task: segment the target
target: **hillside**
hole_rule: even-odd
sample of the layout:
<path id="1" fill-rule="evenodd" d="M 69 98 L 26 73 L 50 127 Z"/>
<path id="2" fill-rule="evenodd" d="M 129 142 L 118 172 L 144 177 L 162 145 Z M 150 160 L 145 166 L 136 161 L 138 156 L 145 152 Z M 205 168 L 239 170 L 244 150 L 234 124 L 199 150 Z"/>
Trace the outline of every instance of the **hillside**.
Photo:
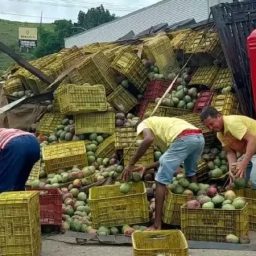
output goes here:
<path id="1" fill-rule="evenodd" d="M 25 59 L 29 60 L 34 58 L 32 54 L 30 53 L 21 53 L 18 46 L 18 28 L 21 27 L 37 27 L 41 24 L 36 23 L 18 22 L 14 21 L 2 20 L 0 18 L 0 41 L 4 43 L 12 49 L 17 53 L 24 57 Z M 15 62 L 8 56 L 7 55 L 0 52 L 0 75 L 9 67 Z M 48 30 L 53 30 L 54 26 L 53 24 L 42 24 L 43 27 Z"/>

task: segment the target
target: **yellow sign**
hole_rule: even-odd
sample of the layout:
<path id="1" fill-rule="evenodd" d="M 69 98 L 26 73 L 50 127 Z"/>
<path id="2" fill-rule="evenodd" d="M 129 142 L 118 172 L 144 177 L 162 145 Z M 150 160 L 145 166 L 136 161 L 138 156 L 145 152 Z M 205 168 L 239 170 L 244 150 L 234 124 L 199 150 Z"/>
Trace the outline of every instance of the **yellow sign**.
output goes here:
<path id="1" fill-rule="evenodd" d="M 23 27 L 19 27 L 19 40 L 30 40 L 37 41 L 37 28 L 31 28 Z"/>

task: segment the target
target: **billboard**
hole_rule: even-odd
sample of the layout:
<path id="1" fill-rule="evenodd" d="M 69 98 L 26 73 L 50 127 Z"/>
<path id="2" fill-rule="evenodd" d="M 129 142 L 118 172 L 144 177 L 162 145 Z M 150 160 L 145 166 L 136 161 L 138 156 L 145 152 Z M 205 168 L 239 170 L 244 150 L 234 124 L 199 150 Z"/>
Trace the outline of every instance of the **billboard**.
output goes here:
<path id="1" fill-rule="evenodd" d="M 20 27 L 19 28 L 19 40 L 32 41 L 37 41 L 37 28 Z"/>

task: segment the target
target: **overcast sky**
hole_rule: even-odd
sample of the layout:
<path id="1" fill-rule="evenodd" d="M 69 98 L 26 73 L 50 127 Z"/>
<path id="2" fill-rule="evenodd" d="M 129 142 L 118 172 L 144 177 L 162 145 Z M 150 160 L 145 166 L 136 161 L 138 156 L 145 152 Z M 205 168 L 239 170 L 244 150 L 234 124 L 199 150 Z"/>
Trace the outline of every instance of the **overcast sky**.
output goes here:
<path id="1" fill-rule="evenodd" d="M 101 0 L 103 1 L 95 0 L 0 0 L 1 5 L 0 10 L 0 19 L 3 19 L 17 21 L 40 22 L 41 12 L 42 14 L 42 19 L 43 23 L 50 23 L 58 19 L 70 19 L 76 23 L 78 14 L 80 10 L 84 11 L 86 13 L 88 9 L 99 6 L 101 4 L 103 4 L 104 8 L 109 10 L 111 14 L 115 14 L 117 16 L 123 16 L 139 9 L 153 4 L 159 2 L 159 0 Z"/>

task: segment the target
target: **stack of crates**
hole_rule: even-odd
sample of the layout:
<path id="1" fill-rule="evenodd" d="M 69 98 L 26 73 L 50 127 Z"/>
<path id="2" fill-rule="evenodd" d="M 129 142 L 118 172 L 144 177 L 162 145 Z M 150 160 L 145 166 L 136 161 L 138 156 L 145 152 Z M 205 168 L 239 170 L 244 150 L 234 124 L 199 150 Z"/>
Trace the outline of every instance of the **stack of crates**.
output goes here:
<path id="1" fill-rule="evenodd" d="M 95 228 L 102 226 L 110 227 L 114 226 L 118 226 L 126 224 L 130 225 L 131 224 L 147 223 L 149 220 L 149 214 L 147 196 L 146 190 L 145 186 L 143 182 L 138 182 L 131 185 L 130 191 L 126 194 L 120 193 L 120 185 L 110 185 L 94 187 L 90 188 L 89 193 L 89 199 L 88 201 L 91 211 L 92 226 Z"/>
<path id="2" fill-rule="evenodd" d="M 114 90 L 114 92 L 110 94 L 107 98 L 107 100 L 111 105 L 113 107 L 118 110 L 122 112 L 127 113 L 138 104 L 138 102 L 136 98 L 130 93 L 126 90 L 120 85 Z"/>
<path id="3" fill-rule="evenodd" d="M 0 195 L 0 254 L 8 256 L 15 255 L 23 255 L 36 256 L 40 255 L 41 251 L 41 231 L 40 226 L 39 203 L 39 193 L 35 191 L 30 191 L 22 192 L 5 192 Z"/>
<path id="4" fill-rule="evenodd" d="M 116 128 L 115 135 L 115 148 L 118 149 L 123 149 L 129 147 L 133 144 L 135 144 L 137 135 L 135 129 L 136 128 L 132 128 L 128 127 L 130 128 Z"/>
<path id="5" fill-rule="evenodd" d="M 210 89 L 213 84 L 214 80 L 218 72 L 218 67 L 214 66 L 208 66 L 210 67 L 205 66 L 207 67 L 199 67 L 193 75 L 189 83 L 189 85 L 204 85 L 208 87 Z"/>
<path id="6" fill-rule="evenodd" d="M 73 84 L 63 84 L 56 89 L 55 93 L 55 97 L 60 107 L 60 112 L 67 115 L 70 114 L 74 114 L 94 112 L 101 111 L 107 111 L 107 103 L 105 89 L 104 85 L 95 85 L 85 84 L 81 85 Z"/>
<path id="7" fill-rule="evenodd" d="M 167 35 L 162 35 L 154 37 L 153 38 L 144 43 L 143 47 L 144 53 L 147 59 L 152 60 L 156 64 L 159 69 L 160 73 L 165 74 L 166 74 L 171 70 L 178 67 L 178 66 L 175 54 L 172 48 L 170 40 Z"/>
<path id="8" fill-rule="evenodd" d="M 50 135 L 50 134 L 54 133 L 57 126 L 58 125 L 62 123 L 60 122 L 64 119 L 64 115 L 63 115 L 59 113 L 45 113 L 43 117 L 40 120 L 38 125 L 36 129 L 36 132 L 39 133 L 46 135 Z"/>
<path id="9" fill-rule="evenodd" d="M 219 70 L 213 82 L 213 84 L 212 88 L 217 90 L 220 89 L 230 86 L 231 88 L 233 83 L 232 80 L 232 76 L 231 72 L 229 68 L 223 68 Z"/>
<path id="10" fill-rule="evenodd" d="M 147 72 L 140 58 L 134 53 L 133 53 L 126 51 L 121 51 L 115 58 L 110 66 L 114 69 L 125 76 L 134 86 L 138 91 L 138 92 L 143 93 L 146 87 L 147 81 Z"/>
<path id="11" fill-rule="evenodd" d="M 82 167 L 87 166 L 88 162 L 87 159 L 85 143 L 84 141 L 73 141 L 71 142 L 67 142 L 48 145 L 45 145 L 42 149 L 42 158 L 44 162 L 46 172 L 49 173 L 57 171 L 57 170 L 72 167 L 75 165 Z"/>
<path id="12" fill-rule="evenodd" d="M 224 115 L 238 114 L 239 112 L 239 104 L 234 94 L 230 93 L 231 94 L 220 94 L 213 97 L 211 105 Z"/>

